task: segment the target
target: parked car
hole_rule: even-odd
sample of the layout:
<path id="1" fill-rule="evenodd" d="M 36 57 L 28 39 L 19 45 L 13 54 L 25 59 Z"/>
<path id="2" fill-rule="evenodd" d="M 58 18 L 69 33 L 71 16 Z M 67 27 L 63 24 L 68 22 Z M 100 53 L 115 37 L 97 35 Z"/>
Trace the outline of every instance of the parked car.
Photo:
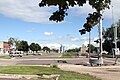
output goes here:
<path id="1" fill-rule="evenodd" d="M 9 54 L 10 57 L 22 57 L 24 55 L 20 52 L 18 51 L 11 51 Z"/>

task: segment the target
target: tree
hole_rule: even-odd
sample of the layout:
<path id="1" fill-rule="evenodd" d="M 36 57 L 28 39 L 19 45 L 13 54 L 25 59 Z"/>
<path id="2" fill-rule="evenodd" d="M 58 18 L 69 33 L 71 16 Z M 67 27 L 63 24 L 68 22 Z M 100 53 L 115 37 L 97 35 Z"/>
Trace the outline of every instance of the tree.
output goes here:
<path id="1" fill-rule="evenodd" d="M 34 51 L 38 52 L 37 51 L 41 50 L 41 48 L 39 44 L 35 43 L 31 43 L 29 47 L 31 51 L 32 49 L 33 53 Z"/>
<path id="2" fill-rule="evenodd" d="M 35 43 L 31 43 L 29 47 L 31 51 L 33 51 L 34 53 L 36 46 L 35 48 Z"/>
<path id="3" fill-rule="evenodd" d="M 107 38 L 111 39 L 113 42 L 114 38 L 114 25 L 112 24 L 110 28 L 107 28 L 107 30 L 105 32 L 104 38 L 106 39 Z M 117 27 L 117 34 L 119 40 L 120 38 L 120 20 L 116 23 Z"/>
<path id="4" fill-rule="evenodd" d="M 103 37 L 105 40 L 103 44 L 103 50 L 108 51 L 110 54 L 112 52 L 112 48 L 116 47 L 115 46 L 114 42 L 113 44 L 114 40 L 114 25 L 111 25 L 111 27 L 106 29 L 105 33 L 104 33 Z M 117 43 L 117 47 L 120 48 L 120 44 L 119 46 L 120 42 L 120 20 L 116 23 L 117 27 L 117 31 L 118 39 L 119 41 Z"/>
<path id="5" fill-rule="evenodd" d="M 40 45 L 36 43 L 36 52 L 41 50 L 41 46 Z"/>
<path id="6" fill-rule="evenodd" d="M 66 16 L 68 15 L 67 10 L 71 8 L 69 7 L 73 7 L 78 6 L 80 7 L 87 3 L 87 1 L 88 1 L 90 6 L 92 6 L 92 9 L 93 7 L 96 11 L 92 13 L 89 13 L 89 16 L 85 19 L 88 21 L 84 24 L 83 28 L 84 26 L 84 29 L 78 31 L 82 34 L 81 35 L 86 33 L 86 31 L 90 32 L 92 27 L 96 25 L 99 21 L 102 15 L 101 13 L 100 15 L 100 11 L 102 11 L 107 8 L 109 9 L 109 6 L 111 2 L 111 0 L 46 0 L 42 0 L 39 4 L 40 7 L 49 6 L 47 7 L 52 6 L 57 6 L 58 8 L 58 10 L 51 15 L 49 19 L 50 20 L 54 21 L 59 22 L 63 21 L 65 17 Z"/>
<path id="7" fill-rule="evenodd" d="M 80 48 L 76 48 L 74 49 L 69 49 L 65 51 L 67 52 L 79 52 L 80 50 Z"/>
<path id="8" fill-rule="evenodd" d="M 11 46 L 15 45 L 14 44 L 14 38 L 10 37 L 8 40 L 8 42 L 10 45 Z"/>
<path id="9" fill-rule="evenodd" d="M 20 42 L 17 48 L 18 51 L 22 51 L 27 52 L 29 50 L 29 46 L 27 42 L 28 41 L 20 41 Z"/>
<path id="10" fill-rule="evenodd" d="M 13 48 L 17 49 L 18 46 L 20 42 L 21 41 L 16 38 L 11 37 L 8 39 L 8 43 L 9 43 L 11 48 Z"/>
<path id="11" fill-rule="evenodd" d="M 49 49 L 46 45 L 44 48 L 43 46 L 43 51 L 48 52 L 50 52 L 50 47 Z"/>
<path id="12" fill-rule="evenodd" d="M 60 51 L 57 49 L 52 49 L 51 51 L 58 53 Z"/>
<path id="13" fill-rule="evenodd" d="M 89 53 L 89 48 L 90 48 L 90 52 L 93 53 L 93 51 L 97 52 L 97 49 L 94 45 L 90 44 L 90 47 L 88 43 L 88 48 L 89 46 L 88 51 Z"/>
<path id="14" fill-rule="evenodd" d="M 103 50 L 104 50 L 110 53 L 112 52 L 112 47 L 113 49 L 114 45 L 111 40 L 105 39 L 104 43 L 103 44 Z"/>

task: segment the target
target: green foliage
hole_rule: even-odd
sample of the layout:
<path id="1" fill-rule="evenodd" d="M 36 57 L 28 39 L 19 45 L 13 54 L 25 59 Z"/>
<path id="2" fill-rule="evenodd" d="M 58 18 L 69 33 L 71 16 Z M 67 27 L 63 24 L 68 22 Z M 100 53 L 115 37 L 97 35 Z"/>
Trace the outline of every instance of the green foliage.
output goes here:
<path id="1" fill-rule="evenodd" d="M 17 48 L 18 51 L 22 51 L 27 52 L 29 50 L 29 46 L 27 42 L 28 41 L 20 41 L 20 42 Z"/>
<path id="2" fill-rule="evenodd" d="M 35 43 L 31 43 L 29 47 L 30 49 L 30 50 L 34 51 L 38 52 L 37 51 L 41 50 L 41 46 L 40 45 L 36 43 L 35 45 Z"/>
<path id="3" fill-rule="evenodd" d="M 54 64 L 49 67 L 53 68 L 58 68 L 58 66 Z"/>
<path id="4" fill-rule="evenodd" d="M 17 48 L 20 42 L 17 38 L 10 37 L 8 40 L 8 44 L 9 43 L 11 47 Z"/>
<path id="5" fill-rule="evenodd" d="M 87 46 L 90 47 L 90 52 L 93 53 L 93 51 L 97 52 L 97 49 L 94 45 L 90 44 L 91 45 L 87 44 L 89 45 Z M 88 47 L 88 52 L 89 52 L 89 48 Z"/>
<path id="6" fill-rule="evenodd" d="M 50 51 L 57 52 L 58 54 L 59 50 L 60 49 L 53 49 Z"/>
<path id="7" fill-rule="evenodd" d="M 111 40 L 106 39 L 103 44 L 103 50 L 108 51 L 106 52 L 112 53 L 112 49 L 114 46 L 114 45 Z"/>
<path id="8" fill-rule="evenodd" d="M 80 48 L 76 48 L 74 49 L 69 49 L 65 51 L 67 52 L 79 52 L 80 50 Z"/>
<path id="9" fill-rule="evenodd" d="M 3 55 L 5 56 L 0 56 L 0 59 L 11 59 L 11 57 L 7 55 Z"/>
<path id="10" fill-rule="evenodd" d="M 14 43 L 14 38 L 10 37 L 8 40 L 8 42 L 12 47 Z"/>
<path id="11" fill-rule="evenodd" d="M 114 38 L 114 25 L 111 25 L 111 27 L 106 29 L 106 30 L 103 35 L 103 37 L 105 40 L 103 44 L 103 50 L 104 50 L 110 53 L 112 52 L 112 48 L 116 47 L 115 46 L 114 42 L 113 44 Z M 117 34 L 118 40 L 120 40 L 120 20 L 116 23 L 117 29 Z M 120 44 L 119 46 L 120 42 L 120 41 L 117 42 L 117 47 L 120 48 Z"/>
<path id="12" fill-rule="evenodd" d="M 88 74 L 81 74 L 73 72 L 67 71 L 63 71 L 57 68 L 48 67 L 36 66 L 1 66 L 0 69 L 0 73 L 7 74 L 35 74 L 33 75 L 37 74 L 38 75 L 49 74 L 47 75 L 52 74 L 56 74 L 60 75 L 60 79 L 58 80 L 101 80 L 96 78 L 96 77 L 91 76 Z"/>
<path id="13" fill-rule="evenodd" d="M 57 21 L 55 22 L 62 21 L 63 21 L 65 16 L 67 16 L 67 13 L 66 13 L 69 8 L 72 7 L 77 6 L 75 5 L 80 6 L 84 6 L 82 5 L 86 4 L 87 1 L 89 1 L 89 5 L 93 7 L 92 8 L 96 9 L 97 12 L 104 10 L 105 8 L 109 8 L 109 5 L 111 1 L 109 0 L 42 0 L 39 4 L 40 7 L 49 6 L 58 6 L 58 9 L 55 13 L 54 11 L 52 16 L 51 14 L 50 20 Z"/>
<path id="14" fill-rule="evenodd" d="M 57 6 L 58 8 L 58 10 L 54 12 L 53 13 L 50 17 L 49 20 L 54 20 L 52 21 L 60 22 L 64 20 L 65 16 L 66 16 L 68 15 L 67 10 L 71 8 L 70 7 L 78 6 L 80 7 L 84 5 L 88 1 L 90 6 L 94 9 L 97 10 L 91 14 L 90 12 L 89 15 L 86 19 L 88 21 L 84 24 L 83 28 L 84 26 L 84 29 L 78 31 L 82 34 L 81 35 L 86 33 L 87 32 L 85 31 L 90 32 L 92 27 L 96 25 L 99 21 L 102 15 L 101 13 L 100 15 L 100 11 L 102 11 L 107 8 L 109 9 L 109 6 L 111 2 L 111 0 L 42 0 L 39 4 L 40 7 L 49 6 Z"/>
<path id="15" fill-rule="evenodd" d="M 43 51 L 51 52 L 50 51 L 50 47 L 49 49 L 46 45 L 44 48 L 43 46 Z"/>
<path id="16" fill-rule="evenodd" d="M 87 14 L 90 15 L 85 19 L 87 20 L 85 24 L 83 25 L 84 29 L 78 31 L 81 33 L 81 35 L 87 33 L 85 32 L 90 32 L 91 31 L 91 27 L 92 28 L 97 24 L 98 24 L 102 15 L 98 12 L 94 12 L 91 14 L 92 13 Z"/>
<path id="17" fill-rule="evenodd" d="M 35 43 L 31 43 L 29 47 L 31 49 L 29 50 L 35 51 L 35 45 L 36 47 Z"/>
<path id="18" fill-rule="evenodd" d="M 111 25 L 111 27 L 106 29 L 104 36 L 104 38 L 110 38 L 113 42 L 114 38 L 114 25 Z M 119 21 L 115 24 L 117 27 L 117 34 L 119 40 L 120 38 L 120 18 Z"/>
<path id="19" fill-rule="evenodd" d="M 37 51 L 41 50 L 41 46 L 40 45 L 36 43 L 36 51 Z"/>

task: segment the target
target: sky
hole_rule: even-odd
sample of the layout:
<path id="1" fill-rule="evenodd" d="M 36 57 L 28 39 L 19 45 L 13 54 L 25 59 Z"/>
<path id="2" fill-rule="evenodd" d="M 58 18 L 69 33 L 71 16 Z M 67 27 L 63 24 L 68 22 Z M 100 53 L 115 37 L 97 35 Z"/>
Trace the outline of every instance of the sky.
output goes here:
<path id="1" fill-rule="evenodd" d="M 59 48 L 61 43 L 64 47 L 65 46 L 66 49 L 77 48 L 83 45 L 87 45 L 88 43 L 88 33 L 84 35 L 80 35 L 79 30 L 83 28 L 83 24 L 86 22 L 86 18 L 88 15 L 88 13 L 95 11 L 95 10 L 91 8 L 88 4 L 86 4 L 82 7 L 79 7 L 77 6 L 73 8 L 72 7 L 66 12 L 68 12 L 68 16 L 66 16 L 64 21 L 59 23 L 56 23 L 52 21 L 49 21 L 49 18 L 52 13 L 52 12 L 57 10 L 57 8 L 52 6 L 53 7 L 39 7 L 38 5 L 41 0 L 0 0 L 0 41 L 9 41 L 7 40 L 11 37 L 16 38 L 19 40 L 23 40 L 28 41 L 29 44 L 33 42 L 35 43 L 39 43 L 42 46 L 47 46 L 51 48 Z M 117 22 L 120 17 L 120 9 L 119 11 L 120 5 L 120 0 L 112 0 L 112 4 L 113 8 L 105 10 L 103 16 L 104 20 L 103 21 L 103 28 L 105 29 L 111 26 L 111 24 Z M 91 32 L 91 43 L 97 46 L 99 44 L 97 44 L 93 42 L 95 39 L 98 39 L 98 25 L 94 27 Z M 112 9 L 113 11 L 113 19 L 112 16 Z"/>

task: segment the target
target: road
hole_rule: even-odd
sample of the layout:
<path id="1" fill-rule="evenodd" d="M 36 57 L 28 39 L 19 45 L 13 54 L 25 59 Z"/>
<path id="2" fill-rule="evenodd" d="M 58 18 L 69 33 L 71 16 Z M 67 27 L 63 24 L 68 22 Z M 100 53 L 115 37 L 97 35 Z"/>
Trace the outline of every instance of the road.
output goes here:
<path id="1" fill-rule="evenodd" d="M 68 64 L 72 64 L 83 65 L 88 64 L 89 59 L 83 56 L 81 56 L 78 58 L 46 58 L 48 57 L 44 58 L 40 58 L 39 56 L 34 56 L 36 57 L 31 58 L 33 56 L 30 56 L 30 58 L 28 56 L 25 60 L 24 56 L 23 58 L 19 58 L 7 59 L 0 59 L 0 63 L 1 67 L 3 65 L 45 65 L 56 64 L 63 63 Z M 114 64 L 115 59 L 104 58 L 104 64 Z M 119 61 L 120 63 L 120 60 L 118 60 Z"/>
<path id="2" fill-rule="evenodd" d="M 32 55 L 20 57 L 16 57 L 11 59 L 0 59 L 0 66 L 16 65 L 18 66 L 21 65 L 28 65 L 26 66 L 31 65 L 35 65 L 33 66 L 37 65 L 35 66 L 40 65 L 47 65 L 54 64 L 58 64 L 63 65 L 61 64 L 67 65 L 78 64 L 75 66 L 79 65 L 77 66 L 81 66 L 79 64 L 85 65 L 83 64 L 88 64 L 89 58 L 84 57 L 86 56 L 81 56 L 78 58 L 58 58 L 62 55 L 60 54 L 53 53 L 51 54 L 37 55 Z M 113 64 L 114 63 L 115 59 L 111 58 L 104 58 L 104 64 Z M 4 78 L 0 78 L 0 80 L 15 80 L 17 79 Z M 78 70 L 82 68 L 77 67 L 77 68 L 73 67 L 74 68 L 73 71 L 78 68 L 78 69 Z M 120 59 L 118 61 L 120 64 Z M 84 71 L 85 70 L 86 73 L 86 69 L 83 70 Z M 67 70 L 66 67 L 65 69 Z M 91 71 L 91 73 L 92 72 L 94 71 Z M 90 70 L 91 70 L 90 68 L 89 72 Z M 95 69 L 91 69 L 93 70 Z M 101 68 L 100 70 L 102 70 Z"/>
<path id="3" fill-rule="evenodd" d="M 61 56 L 61 54 L 59 53 L 44 53 L 41 55 L 36 55 L 38 54 L 34 55 L 30 55 L 21 57 L 16 57 L 16 59 L 35 59 L 48 58 L 56 58 Z"/>

